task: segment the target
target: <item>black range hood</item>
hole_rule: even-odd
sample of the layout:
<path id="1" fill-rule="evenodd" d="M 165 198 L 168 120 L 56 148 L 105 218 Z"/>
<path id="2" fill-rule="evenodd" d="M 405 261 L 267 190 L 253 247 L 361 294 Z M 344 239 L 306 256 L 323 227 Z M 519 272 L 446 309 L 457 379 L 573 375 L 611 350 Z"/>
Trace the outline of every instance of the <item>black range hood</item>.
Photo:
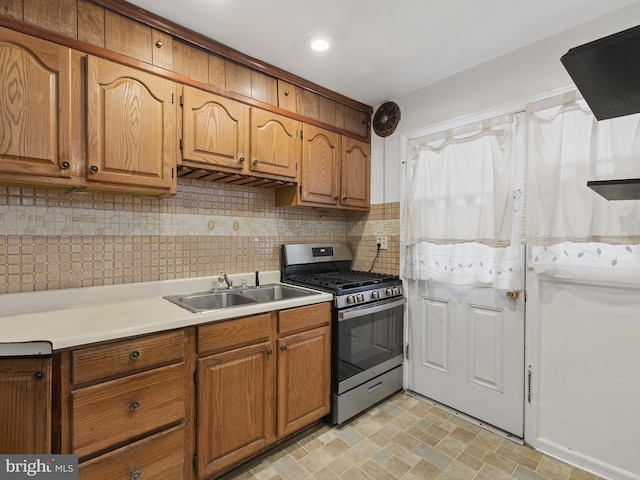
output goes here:
<path id="1" fill-rule="evenodd" d="M 561 57 L 561 61 L 598 121 L 633 114 L 640 113 L 640 26 L 634 27 L 571 49 Z M 640 199 L 640 178 L 613 180 L 588 181 L 586 185 L 608 200 L 623 200 Z"/>
<path id="2" fill-rule="evenodd" d="M 561 57 L 561 61 L 595 116 L 599 121 L 631 114 L 640 113 L 640 26 L 632 28 L 571 49 Z"/>

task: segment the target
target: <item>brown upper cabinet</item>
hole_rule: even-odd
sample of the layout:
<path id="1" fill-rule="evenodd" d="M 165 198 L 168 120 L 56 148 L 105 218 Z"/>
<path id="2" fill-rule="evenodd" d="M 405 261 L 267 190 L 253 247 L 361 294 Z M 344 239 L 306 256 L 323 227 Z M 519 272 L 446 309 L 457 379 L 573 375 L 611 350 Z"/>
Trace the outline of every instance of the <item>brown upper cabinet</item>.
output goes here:
<path id="1" fill-rule="evenodd" d="M 71 121 L 71 49 L 5 29 L 0 28 L 0 108 L 0 174 L 3 179 L 27 182 L 40 180 L 53 185 L 70 185 L 74 167 L 72 158 Z"/>
<path id="2" fill-rule="evenodd" d="M 356 210 L 370 210 L 370 144 L 317 127 L 305 124 L 300 179 L 298 185 L 282 187 L 276 191 L 276 206 L 317 206 L 332 207 Z"/>
<path id="3" fill-rule="evenodd" d="M 183 141 L 182 164 L 186 166 L 261 177 L 293 181 L 296 177 L 296 166 L 299 160 L 300 150 L 300 122 L 223 97 L 187 86 L 183 89 Z"/>
<path id="4" fill-rule="evenodd" d="M 115 185 L 136 192 L 175 193 L 176 184 L 175 173 L 178 146 L 176 129 L 177 123 L 177 103 L 175 83 L 154 75 L 99 58 L 89 56 L 87 60 L 87 183 L 94 188 Z"/>
<path id="5" fill-rule="evenodd" d="M 295 179 L 297 175 L 297 168 L 300 156 L 302 123 L 294 119 L 256 108 L 251 108 L 251 155 L 250 170 L 256 174 L 276 178 Z"/>
<path id="6" fill-rule="evenodd" d="M 249 154 L 249 106 L 242 103 L 187 86 L 184 86 L 182 99 L 183 129 L 182 163 L 189 166 L 216 169 L 223 171 L 241 173 L 247 169 Z"/>

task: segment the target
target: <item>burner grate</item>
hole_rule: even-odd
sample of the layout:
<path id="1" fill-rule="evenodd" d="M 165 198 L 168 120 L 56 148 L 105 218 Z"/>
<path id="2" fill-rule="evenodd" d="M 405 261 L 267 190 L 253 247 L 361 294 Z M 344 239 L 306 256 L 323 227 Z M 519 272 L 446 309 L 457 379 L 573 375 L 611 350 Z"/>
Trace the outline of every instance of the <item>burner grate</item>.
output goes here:
<path id="1" fill-rule="evenodd" d="M 397 279 L 397 277 L 392 275 L 368 272 L 356 271 L 347 271 L 343 272 L 335 272 L 319 274 L 308 274 L 296 275 L 290 278 L 290 280 L 316 286 L 334 289 L 346 289 L 376 285 Z"/>

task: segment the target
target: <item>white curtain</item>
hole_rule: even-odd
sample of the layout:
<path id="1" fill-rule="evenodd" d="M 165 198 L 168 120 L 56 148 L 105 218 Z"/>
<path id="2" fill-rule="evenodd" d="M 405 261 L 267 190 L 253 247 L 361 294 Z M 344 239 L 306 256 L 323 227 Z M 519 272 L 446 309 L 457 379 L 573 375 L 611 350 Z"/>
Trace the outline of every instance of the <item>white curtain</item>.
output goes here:
<path id="1" fill-rule="evenodd" d="M 527 144 L 526 191 L 526 214 L 524 222 L 524 241 L 530 245 L 528 263 L 540 275 L 578 280 L 625 284 L 640 284 L 640 209 L 640 201 L 608 201 L 586 186 L 588 180 L 640 178 L 640 114 L 602 121 L 597 121 L 583 100 L 575 101 L 575 94 L 527 106 L 526 124 Z"/>
<path id="2" fill-rule="evenodd" d="M 504 117 L 484 122 L 481 131 L 472 126 L 457 132 L 449 131 L 440 136 L 421 138 L 413 147 L 407 163 L 405 182 L 407 187 L 404 195 L 405 240 L 406 248 L 403 275 L 411 280 L 432 279 L 458 285 L 470 285 L 492 287 L 498 289 L 520 289 L 522 284 L 521 257 L 518 222 L 513 219 L 519 215 L 519 198 L 514 189 L 514 136 L 515 124 L 509 115 L 507 124 Z"/>
<path id="3" fill-rule="evenodd" d="M 545 104 L 531 105 L 527 107 L 526 128 L 527 161 L 525 195 L 525 230 L 523 241 L 529 245 L 549 246 L 563 242 L 602 242 L 612 244 L 635 244 L 640 242 L 640 202 L 634 200 L 620 201 L 608 201 L 586 186 L 587 182 L 595 172 L 615 175 L 618 164 L 628 166 L 630 158 L 634 158 L 636 163 L 640 162 L 640 140 L 637 115 L 598 122 L 583 101 L 568 100 L 559 106 L 549 107 Z"/>
<path id="4" fill-rule="evenodd" d="M 444 140 L 437 138 L 429 142 L 422 143 L 412 149 L 407 164 L 407 172 L 405 212 L 406 244 L 413 245 L 423 242 L 442 244 L 466 242 L 476 242 L 491 246 L 505 246 L 510 244 L 513 203 L 512 164 L 513 128 L 511 122 L 456 138 L 448 131 Z"/>

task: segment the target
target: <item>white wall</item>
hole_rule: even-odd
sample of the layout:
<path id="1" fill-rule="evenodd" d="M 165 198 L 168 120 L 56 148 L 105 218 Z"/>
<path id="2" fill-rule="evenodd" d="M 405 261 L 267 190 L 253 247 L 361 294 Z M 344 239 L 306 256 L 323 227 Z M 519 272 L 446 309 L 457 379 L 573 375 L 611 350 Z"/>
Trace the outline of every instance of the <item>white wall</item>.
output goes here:
<path id="1" fill-rule="evenodd" d="M 402 115 L 398 129 L 390 136 L 383 139 L 372 133 L 372 203 L 397 202 L 400 197 L 400 187 L 401 137 L 408 132 L 457 119 L 463 124 L 464 117 L 515 103 L 523 103 L 528 99 L 572 85 L 572 81 L 560 61 L 560 57 L 570 48 L 637 25 L 640 18 L 640 1 L 629 6 L 567 31 L 490 61 L 407 95 L 393 100 L 400 106 Z M 446 43 L 443 43 L 442 54 L 446 55 Z"/>
<path id="2" fill-rule="evenodd" d="M 640 384 L 632 373 L 640 360 L 632 345 L 640 340 L 640 323 L 638 319 L 640 289 L 599 288 L 596 296 L 588 285 L 563 286 L 561 295 L 554 292 L 553 287 L 534 289 L 527 302 L 527 364 L 535 363 L 535 394 L 531 405 L 526 408 L 525 439 L 535 447 L 611 479 L 640 479 L 637 450 L 640 419 L 636 411 L 640 396 Z M 548 96 L 573 85 L 559 59 L 568 49 L 637 25 L 640 18 L 640 1 L 630 6 L 481 65 L 394 100 L 403 111 L 398 131 L 383 140 L 372 134 L 372 203 L 395 202 L 400 201 L 402 139 L 441 125 L 464 124 L 483 112 L 522 110 L 528 100 Z M 540 279 L 530 274 L 531 284 L 540 285 Z"/>

